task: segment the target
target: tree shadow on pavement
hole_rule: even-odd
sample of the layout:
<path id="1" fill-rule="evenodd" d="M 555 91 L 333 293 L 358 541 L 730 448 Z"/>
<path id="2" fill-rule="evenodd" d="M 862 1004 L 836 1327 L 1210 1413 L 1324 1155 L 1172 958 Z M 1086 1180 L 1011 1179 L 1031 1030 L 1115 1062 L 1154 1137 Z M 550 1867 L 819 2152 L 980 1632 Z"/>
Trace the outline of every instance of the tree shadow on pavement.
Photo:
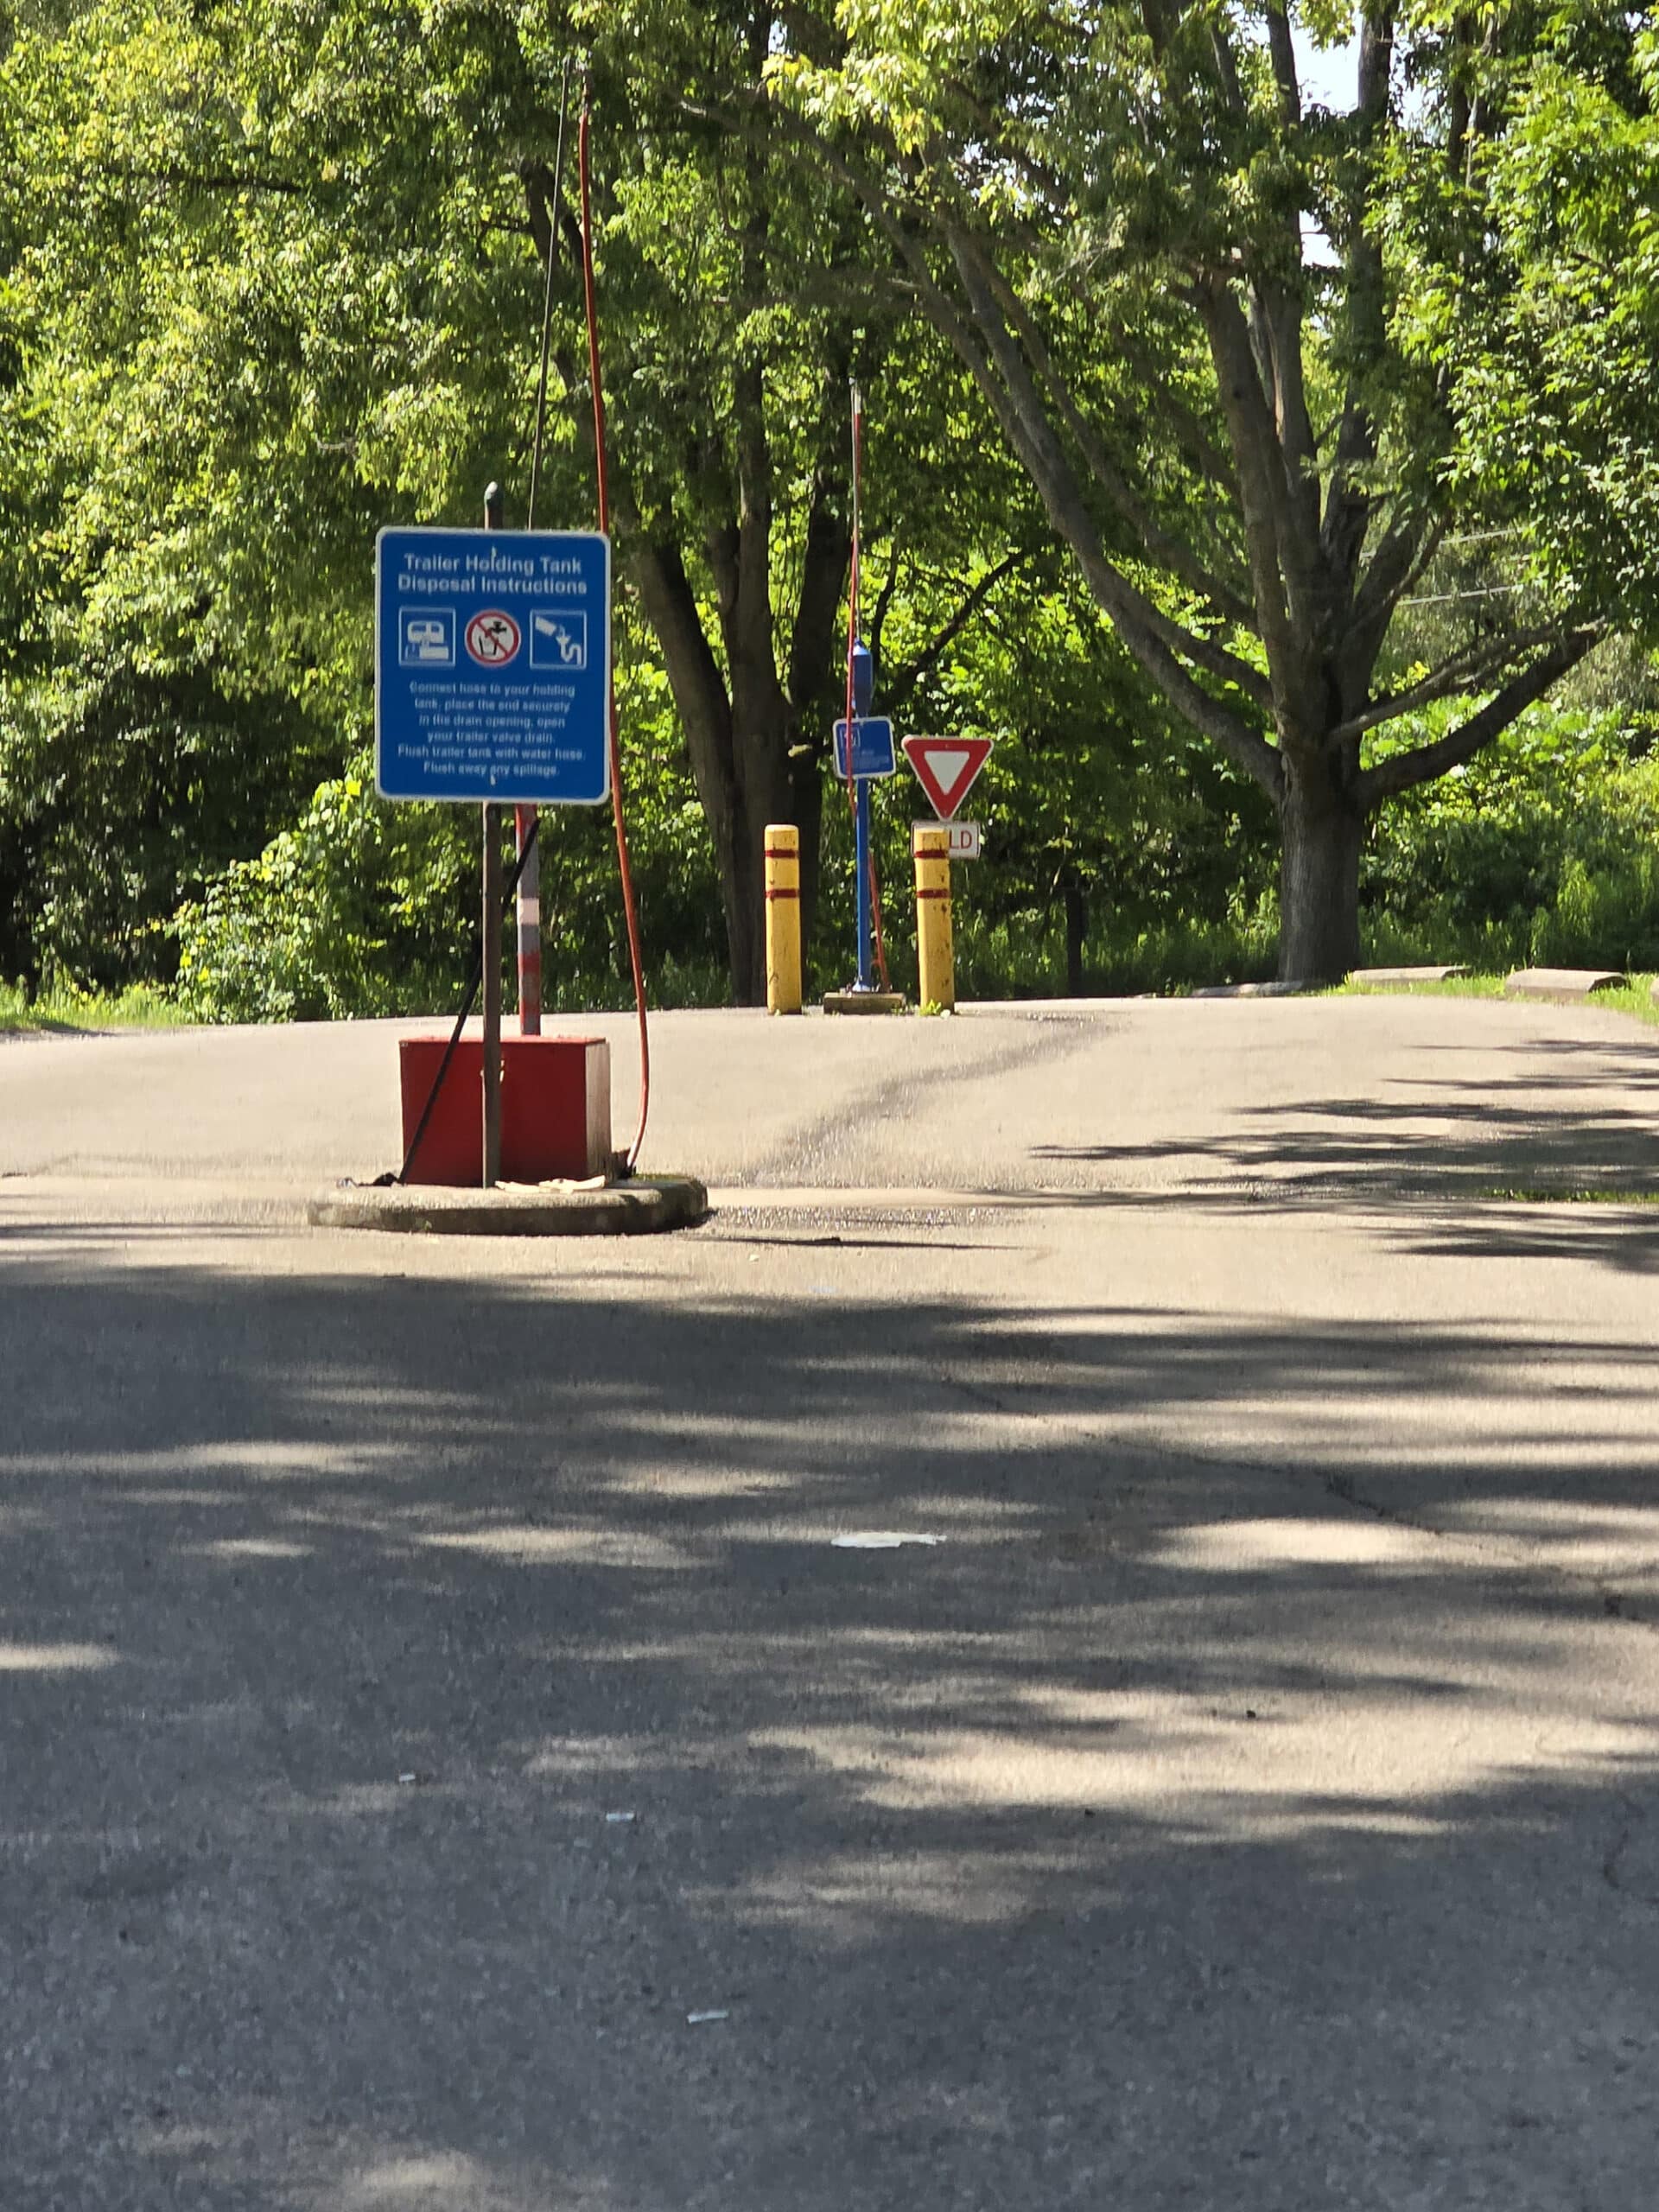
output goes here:
<path id="1" fill-rule="evenodd" d="M 1509 1344 L 1480 1330 L 1274 1328 L 1121 1308 L 1010 1316 L 947 1301 L 868 1306 L 446 1280 L 298 1279 L 36 1250 L 0 1275 L 9 1417 L 0 1462 L 0 1870 L 5 1880 L 0 2155 L 14 2206 L 668 2208 L 1470 2206 L 1639 2202 L 1650 2186 L 1659 2024 L 1659 1730 L 1652 1704 L 1659 1445 L 1574 1427 L 1576 1379 L 1652 1404 L 1653 1346 L 1563 1344 L 1517 1385 Z M 937 1538 L 887 1552 L 836 1548 L 856 1530 Z"/>
<path id="2" fill-rule="evenodd" d="M 1659 1048 L 1623 1050 L 1570 1039 L 1544 1040 L 1510 1048 L 1527 1063 L 1515 1077 L 1490 1076 L 1491 1046 L 1483 1049 L 1478 1079 L 1446 1073 L 1390 1081 L 1390 1096 L 1325 1096 L 1242 1108 L 1218 1133 L 1213 1121 L 1192 1135 L 1163 1136 L 1145 1144 L 1033 1147 L 1033 1160 L 1120 1167 L 1192 1161 L 1193 1185 L 1202 1188 L 1220 1178 L 1273 1177 L 1283 1197 L 1385 1199 L 1423 1196 L 1492 1197 L 1535 1190 L 1567 1195 L 1578 1190 L 1659 1195 Z M 1540 1058 L 1567 1062 L 1560 1073 L 1538 1071 Z M 1456 1048 L 1440 1047 L 1427 1057 L 1459 1058 Z M 1617 1086 L 1613 1099 L 1596 1096 L 1598 1085 Z"/>

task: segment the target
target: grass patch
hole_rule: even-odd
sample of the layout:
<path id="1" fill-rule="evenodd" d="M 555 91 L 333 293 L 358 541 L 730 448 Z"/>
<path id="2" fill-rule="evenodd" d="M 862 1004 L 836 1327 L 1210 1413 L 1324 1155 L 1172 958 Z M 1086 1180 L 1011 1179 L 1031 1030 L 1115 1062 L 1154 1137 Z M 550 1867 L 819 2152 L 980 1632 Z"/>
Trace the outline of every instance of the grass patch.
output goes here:
<path id="1" fill-rule="evenodd" d="M 131 985 L 118 995 L 84 993 L 61 988 L 29 997 L 21 984 L 0 984 L 0 1033 L 89 1033 L 115 1029 L 171 1027 L 187 1025 L 189 1018 L 175 1001 L 150 986 Z"/>
<path id="2" fill-rule="evenodd" d="M 1424 996 L 1502 998 L 1506 975 L 1484 974 L 1438 982 L 1398 987 L 1363 985 L 1351 981 L 1336 988 L 1336 995 Z M 1648 1025 L 1659 1027 L 1659 1007 L 1650 995 L 1654 976 L 1637 974 L 1624 988 L 1596 993 L 1581 1003 L 1592 1007 L 1605 1007 L 1630 1016 Z M 1519 1001 L 1516 1003 L 1547 1004 L 1550 1001 Z"/>

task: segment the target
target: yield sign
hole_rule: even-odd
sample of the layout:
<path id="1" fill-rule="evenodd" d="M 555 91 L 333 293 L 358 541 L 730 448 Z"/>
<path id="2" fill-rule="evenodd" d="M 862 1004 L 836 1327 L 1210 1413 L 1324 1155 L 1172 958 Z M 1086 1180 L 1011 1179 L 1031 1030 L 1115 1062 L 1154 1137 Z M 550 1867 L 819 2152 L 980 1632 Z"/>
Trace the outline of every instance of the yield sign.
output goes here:
<path id="1" fill-rule="evenodd" d="M 952 818 L 990 755 L 993 741 L 988 738 L 949 737 L 939 735 L 909 735 L 901 740 L 904 753 L 937 815 L 944 821 Z"/>

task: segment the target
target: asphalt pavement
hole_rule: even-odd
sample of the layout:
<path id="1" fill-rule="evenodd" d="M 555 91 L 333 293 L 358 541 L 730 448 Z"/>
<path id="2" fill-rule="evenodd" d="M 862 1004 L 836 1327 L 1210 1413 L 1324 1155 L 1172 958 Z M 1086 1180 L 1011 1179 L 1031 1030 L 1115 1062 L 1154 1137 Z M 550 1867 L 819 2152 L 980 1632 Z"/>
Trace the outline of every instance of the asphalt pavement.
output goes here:
<path id="1" fill-rule="evenodd" d="M 308 1230 L 307 1198 L 397 1160 L 396 1025 L 0 1041 L 0 2195 L 5 2211 L 944 2212 L 963 2207 L 1597 2212 L 1653 2198 L 1659 2161 L 1659 1034 L 1603 1011 L 1463 1000 L 1322 999 L 977 1009 L 953 1021 L 659 1018 L 644 1166 L 701 1176 L 716 1201 L 705 1227 L 664 1237 L 517 1243 Z M 601 1020 L 614 1052 L 620 1138 L 633 1122 L 632 1025 Z"/>

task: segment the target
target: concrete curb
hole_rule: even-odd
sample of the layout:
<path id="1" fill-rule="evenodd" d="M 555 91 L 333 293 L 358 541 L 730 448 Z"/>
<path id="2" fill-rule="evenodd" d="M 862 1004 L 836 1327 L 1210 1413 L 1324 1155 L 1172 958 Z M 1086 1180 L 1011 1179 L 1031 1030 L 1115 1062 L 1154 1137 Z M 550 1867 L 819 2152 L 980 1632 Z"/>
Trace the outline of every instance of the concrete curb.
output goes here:
<path id="1" fill-rule="evenodd" d="M 1204 987 L 1192 991 L 1190 995 L 1196 1000 L 1292 996 L 1319 990 L 1323 986 L 1312 982 L 1274 980 L 1265 982 Z"/>
<path id="2" fill-rule="evenodd" d="M 552 1185 L 508 1185 L 488 1190 L 431 1185 L 337 1185 L 309 1200 L 306 1216 L 312 1225 L 322 1228 L 460 1236 L 565 1236 L 647 1234 L 695 1225 L 708 1217 L 706 1186 L 692 1177 L 641 1177 L 598 1189 Z"/>
<path id="3" fill-rule="evenodd" d="M 847 989 L 826 993 L 823 1001 L 823 1013 L 833 1015 L 882 1015 L 902 1014 L 908 1011 L 907 1002 L 903 993 Z"/>
<path id="4" fill-rule="evenodd" d="M 1351 985 L 1371 989 L 1408 988 L 1421 985 L 1430 985 L 1468 977 L 1471 970 L 1465 964 L 1385 967 L 1355 969 L 1347 979 Z"/>
<path id="5" fill-rule="evenodd" d="M 1628 978 L 1618 971 L 1581 970 L 1555 968 L 1540 968 L 1512 972 L 1503 985 L 1504 995 L 1569 1003 L 1580 1001 L 1600 991 L 1624 987 Z"/>

